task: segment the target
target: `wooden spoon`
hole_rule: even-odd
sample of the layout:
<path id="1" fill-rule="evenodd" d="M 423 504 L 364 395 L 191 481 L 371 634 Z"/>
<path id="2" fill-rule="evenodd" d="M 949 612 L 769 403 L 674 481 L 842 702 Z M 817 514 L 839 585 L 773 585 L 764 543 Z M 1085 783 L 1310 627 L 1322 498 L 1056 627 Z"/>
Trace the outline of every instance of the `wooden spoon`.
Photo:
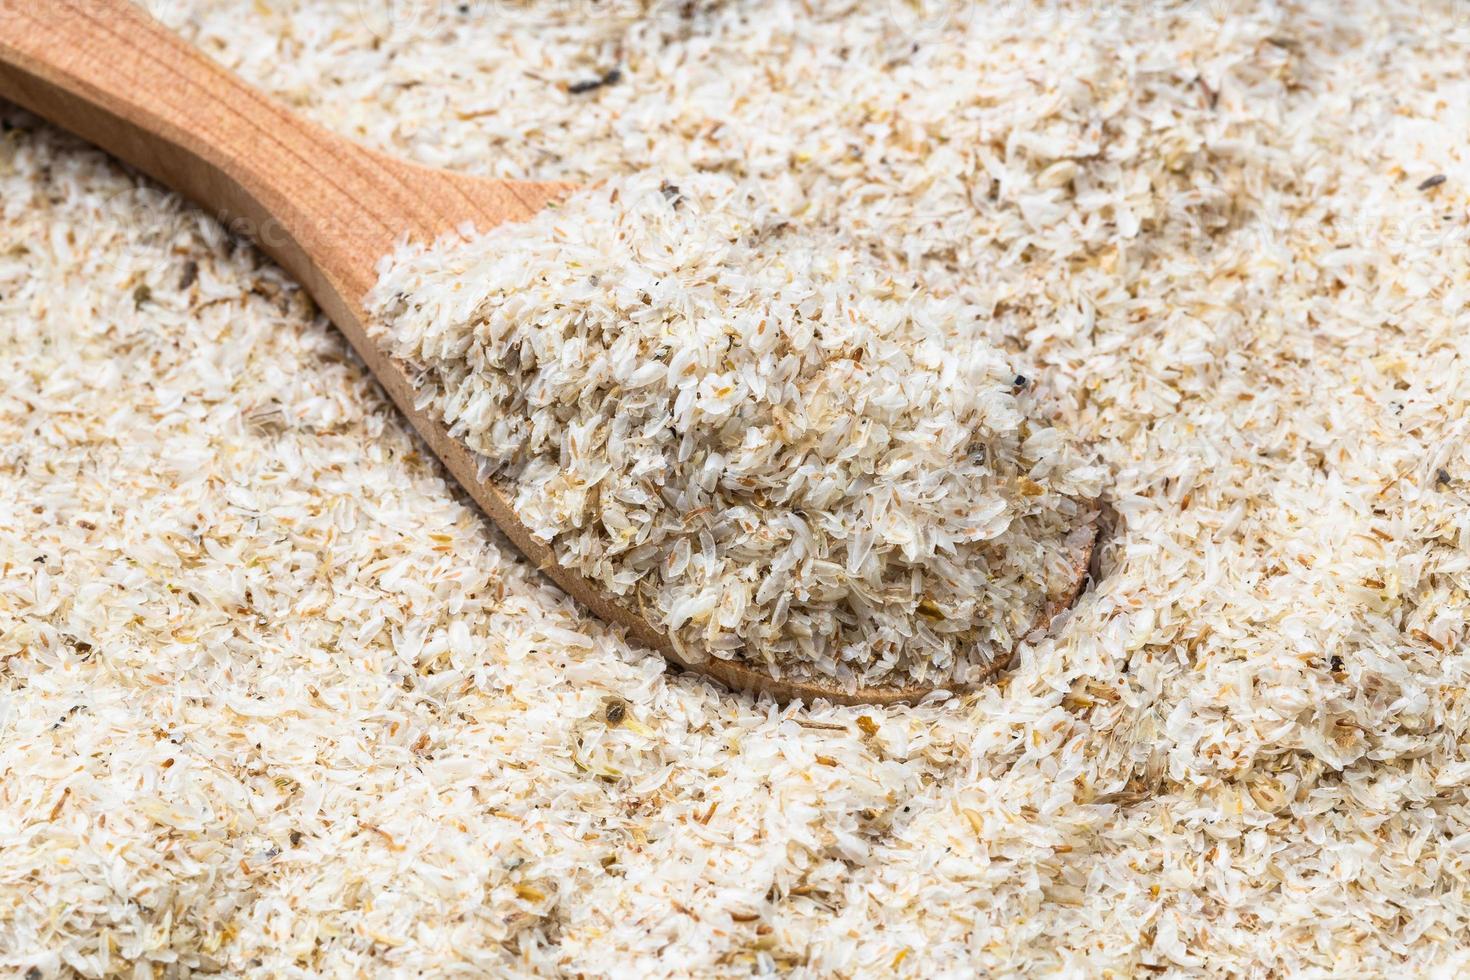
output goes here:
<path id="1" fill-rule="evenodd" d="M 503 222 L 526 219 L 574 189 L 566 183 L 490 180 L 418 166 L 369 150 L 307 122 L 215 64 L 125 0 L 0 0 L 0 94 L 119 157 L 216 214 L 235 232 L 249 237 L 308 290 L 447 469 L 522 553 L 576 600 L 672 662 L 741 690 L 767 693 L 781 700 L 823 698 L 840 703 L 886 703 L 916 700 L 929 692 L 925 687 L 878 687 L 848 691 L 818 683 L 778 680 L 740 663 L 712 658 L 693 664 L 678 654 L 661 631 L 599 585 L 558 564 L 550 548 L 534 537 L 511 510 L 507 486 L 478 478 L 476 461 L 436 417 L 414 408 L 414 387 L 403 366 L 377 347 L 365 331 L 363 299 L 376 280 L 376 264 L 406 235 L 427 242 L 468 222 L 481 231 Z M 1094 536 L 1088 531 L 1076 552 L 1075 581 L 1050 601 L 1037 625 L 1042 628 L 1074 599 L 1085 577 Z"/>

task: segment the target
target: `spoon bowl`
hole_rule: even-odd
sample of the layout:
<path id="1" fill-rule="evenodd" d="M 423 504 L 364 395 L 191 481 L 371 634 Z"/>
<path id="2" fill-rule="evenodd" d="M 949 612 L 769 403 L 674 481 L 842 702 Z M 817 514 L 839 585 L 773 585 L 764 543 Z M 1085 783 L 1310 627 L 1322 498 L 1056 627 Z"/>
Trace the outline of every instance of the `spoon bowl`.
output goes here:
<path id="1" fill-rule="evenodd" d="M 378 263 L 406 237 L 426 242 L 470 224 L 481 233 L 501 223 L 526 219 L 571 193 L 574 184 L 486 179 L 420 166 L 362 147 L 301 118 L 211 61 L 126 0 L 0 0 L 0 95 L 97 145 L 219 216 L 231 230 L 250 238 L 304 287 L 350 343 L 397 407 L 461 486 L 525 556 L 583 606 L 680 667 L 709 676 L 736 690 L 765 693 L 777 698 L 877 704 L 916 701 L 931 692 L 925 686 L 846 688 L 775 678 L 742 663 L 710 657 L 696 662 L 679 655 L 663 632 L 599 585 L 557 562 L 550 546 L 533 536 L 510 508 L 511 488 L 478 475 L 478 462 L 437 417 L 416 407 L 416 390 L 407 369 L 370 339 L 363 300 L 376 281 Z M 1096 535 L 1091 524 L 1069 538 L 1072 578 L 1049 600 L 1034 626 L 1041 630 L 1072 603 L 1083 585 Z M 990 680 L 1006 665 L 1001 657 L 982 680 Z"/>

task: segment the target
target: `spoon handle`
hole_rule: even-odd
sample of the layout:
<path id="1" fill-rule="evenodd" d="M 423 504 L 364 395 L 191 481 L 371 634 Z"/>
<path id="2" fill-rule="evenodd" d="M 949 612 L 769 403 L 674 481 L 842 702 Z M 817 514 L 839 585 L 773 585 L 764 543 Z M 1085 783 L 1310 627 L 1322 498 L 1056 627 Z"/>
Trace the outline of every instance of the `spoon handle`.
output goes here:
<path id="1" fill-rule="evenodd" d="M 411 192 L 352 143 L 303 120 L 208 59 L 127 0 L 0 0 L 0 94 L 117 156 L 220 216 L 231 230 L 250 237 L 321 299 L 323 285 L 342 295 L 358 298 L 368 285 L 360 262 L 332 261 L 345 249 L 378 256 L 387 252 L 404 229 L 354 205 L 358 200 L 411 197 Z"/>

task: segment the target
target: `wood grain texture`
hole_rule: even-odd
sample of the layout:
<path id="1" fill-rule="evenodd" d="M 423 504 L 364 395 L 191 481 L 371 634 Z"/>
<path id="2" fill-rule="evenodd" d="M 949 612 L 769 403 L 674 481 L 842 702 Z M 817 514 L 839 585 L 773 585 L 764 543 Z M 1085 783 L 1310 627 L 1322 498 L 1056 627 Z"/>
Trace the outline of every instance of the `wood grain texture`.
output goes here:
<path id="1" fill-rule="evenodd" d="M 455 478 L 520 551 L 569 594 L 601 618 L 626 628 L 632 638 L 684 668 L 709 676 L 736 690 L 769 694 L 781 700 L 887 703 L 918 700 L 930 691 L 921 687 L 866 688 L 851 692 L 812 683 L 780 681 L 737 663 L 713 659 L 691 664 L 676 652 L 662 632 L 596 584 L 557 564 L 550 550 L 514 517 L 505 487 L 478 478 L 476 461 L 436 418 L 415 408 L 412 381 L 401 365 L 378 348 L 366 334 L 363 298 L 376 280 L 376 264 L 406 235 L 423 242 L 469 222 L 480 230 L 528 217 L 571 191 L 567 183 L 490 180 L 421 167 L 367 149 L 302 119 L 212 62 L 126 0 L 0 0 L 0 95 L 121 158 L 220 217 L 233 231 L 248 236 L 304 286 L 347 339 L 403 414 Z M 1037 625 L 1044 625 L 1076 597 L 1075 589 L 1053 599 Z M 1087 553 L 1077 564 L 1077 589 L 1086 577 Z"/>

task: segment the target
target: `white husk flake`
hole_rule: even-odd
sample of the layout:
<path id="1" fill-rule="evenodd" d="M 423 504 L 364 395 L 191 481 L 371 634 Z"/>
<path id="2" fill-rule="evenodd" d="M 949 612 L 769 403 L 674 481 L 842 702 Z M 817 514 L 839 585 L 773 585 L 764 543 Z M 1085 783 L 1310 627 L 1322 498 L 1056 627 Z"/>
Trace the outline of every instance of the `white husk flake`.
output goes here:
<path id="1" fill-rule="evenodd" d="M 526 569 L 449 486 L 341 342 L 278 271 L 205 218 L 56 131 L 5 110 L 0 168 L 0 966 L 19 975 L 249 975 L 1014 976 L 1461 976 L 1470 966 L 1470 657 L 1470 248 L 1470 67 L 1463 5 L 1419 2 L 942 6 L 936 3 L 584 4 L 387 4 L 149 0 L 173 28 L 305 113 L 385 151 L 482 173 L 578 181 L 702 171 L 754 182 L 814 240 L 858 247 L 927 296 L 980 309 L 987 342 L 1044 385 L 1037 413 L 1100 457 L 1110 509 L 1098 584 L 1051 637 L 1025 645 L 1007 680 L 961 699 L 884 709 L 784 707 L 724 693 L 627 644 Z M 565 88 L 615 69 L 621 80 L 577 94 Z"/>

